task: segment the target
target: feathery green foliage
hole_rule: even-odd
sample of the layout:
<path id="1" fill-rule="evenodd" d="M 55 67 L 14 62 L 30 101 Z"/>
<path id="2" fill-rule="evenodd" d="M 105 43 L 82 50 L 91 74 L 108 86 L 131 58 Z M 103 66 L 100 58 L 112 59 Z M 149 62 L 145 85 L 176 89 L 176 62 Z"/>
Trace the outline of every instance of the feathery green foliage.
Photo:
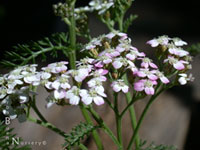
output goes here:
<path id="1" fill-rule="evenodd" d="M 31 149 L 28 145 L 24 146 L 21 146 L 12 142 L 12 139 L 15 138 L 16 138 L 16 134 L 14 134 L 12 133 L 13 129 L 13 128 L 7 130 L 7 125 L 5 125 L 2 121 L 0 124 L 0 149 L 3 150 L 31 150 Z M 23 139 L 19 138 L 19 141 L 22 142 L 22 140 Z"/>
<path id="2" fill-rule="evenodd" d="M 67 34 L 63 33 L 55 33 L 57 34 L 53 34 L 50 38 L 47 37 L 43 39 L 36 42 L 32 42 L 29 44 L 24 44 L 15 46 L 13 51 L 7 51 L 5 55 L 5 59 L 2 61 L 1 62 L 2 65 L 6 67 L 15 67 L 21 65 L 25 65 L 29 63 L 35 63 L 35 61 L 36 57 L 41 56 L 43 62 L 44 61 L 46 60 L 46 53 L 48 52 L 53 57 L 57 57 L 58 53 L 57 55 L 58 50 L 64 51 L 63 52 L 66 56 L 67 54 L 67 53 L 71 51 L 69 47 L 68 38 Z"/>
<path id="3" fill-rule="evenodd" d="M 142 141 L 140 144 L 140 149 L 138 150 L 179 150 L 177 148 L 173 146 L 164 145 L 160 144 L 162 145 L 156 145 L 152 142 L 150 145 L 146 146 L 144 146 L 148 143 L 146 141 Z"/>
<path id="4" fill-rule="evenodd" d="M 192 45 L 188 48 L 187 49 L 190 53 L 192 56 L 196 56 L 196 55 L 200 54 L 200 43 L 197 43 Z"/>
<path id="5" fill-rule="evenodd" d="M 65 146 L 65 149 L 69 149 L 73 146 L 75 146 L 79 145 L 81 141 L 85 136 L 89 136 L 89 135 L 93 130 L 97 128 L 97 126 L 94 126 L 90 124 L 81 122 L 79 124 L 72 129 L 70 133 L 66 135 L 65 141 L 66 141 L 63 145 L 64 148 Z"/>
<path id="6" fill-rule="evenodd" d="M 124 22 L 123 27 L 125 33 L 126 31 L 127 33 L 128 29 L 133 22 L 138 16 L 136 15 L 131 14 Z"/>

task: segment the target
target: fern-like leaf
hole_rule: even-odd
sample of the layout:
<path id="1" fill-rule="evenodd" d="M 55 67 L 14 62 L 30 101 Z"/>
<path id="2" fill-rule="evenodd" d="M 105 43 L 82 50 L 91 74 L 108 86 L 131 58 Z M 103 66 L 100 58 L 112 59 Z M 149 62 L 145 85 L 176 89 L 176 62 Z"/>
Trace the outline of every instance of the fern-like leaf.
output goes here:
<path id="1" fill-rule="evenodd" d="M 89 135 L 93 130 L 97 128 L 97 126 L 94 126 L 90 124 L 80 122 L 80 124 L 79 124 L 72 129 L 70 133 L 66 135 L 65 141 L 66 141 L 63 145 L 63 147 L 67 150 L 71 148 L 72 146 L 76 146 L 80 144 L 81 140 L 86 136 L 90 136 Z"/>
<path id="2" fill-rule="evenodd" d="M 14 50 L 12 51 L 7 51 L 5 55 L 5 59 L 2 61 L 1 62 L 2 65 L 6 67 L 15 67 L 21 65 L 25 65 L 28 63 L 35 63 L 35 61 L 36 57 L 41 56 L 42 60 L 45 61 L 46 59 L 46 53 L 51 53 L 49 54 L 53 57 L 57 57 L 57 54 L 58 50 L 63 51 L 65 55 L 66 53 L 71 51 L 69 47 L 67 36 L 65 33 L 55 33 L 57 34 L 53 34 L 50 38 L 47 37 L 43 39 L 36 42 L 30 42 L 30 44 L 20 44 L 16 46 L 14 46 Z"/>
<path id="3" fill-rule="evenodd" d="M 192 45 L 188 48 L 187 49 L 190 53 L 192 56 L 196 56 L 196 55 L 200 54 L 200 43 L 197 43 Z"/>
<path id="4" fill-rule="evenodd" d="M 124 30 L 124 32 L 127 32 L 129 27 L 138 16 L 136 15 L 131 14 L 125 21 L 123 26 Z"/>
<path id="5" fill-rule="evenodd" d="M 156 145 L 152 142 L 150 145 L 146 146 L 147 144 L 147 142 L 146 141 L 142 141 L 140 144 L 140 146 L 139 150 L 179 150 L 177 148 L 173 146 L 164 145 L 160 144 L 162 145 Z"/>
<path id="6" fill-rule="evenodd" d="M 18 139 L 18 137 L 15 136 L 17 135 L 12 133 L 13 129 L 14 128 L 8 129 L 7 130 L 7 125 L 5 125 L 2 121 L 0 124 L 0 150 L 31 150 L 31 149 L 28 145 L 24 146 L 20 146 L 20 144 L 16 144 L 14 141 L 13 143 L 13 139 Z M 19 142 L 18 140 L 16 141 L 20 143 L 21 141 L 22 143 L 22 139 L 20 138 L 19 137 Z"/>

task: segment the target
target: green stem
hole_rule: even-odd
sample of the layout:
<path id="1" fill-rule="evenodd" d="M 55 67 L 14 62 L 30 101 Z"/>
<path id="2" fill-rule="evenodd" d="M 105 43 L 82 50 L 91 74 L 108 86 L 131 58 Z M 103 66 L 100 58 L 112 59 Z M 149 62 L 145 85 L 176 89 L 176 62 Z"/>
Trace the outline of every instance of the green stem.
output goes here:
<path id="1" fill-rule="evenodd" d="M 40 112 L 37 107 L 36 104 L 32 104 L 31 106 L 35 112 L 42 121 L 46 123 L 48 122 Z"/>
<path id="2" fill-rule="evenodd" d="M 128 109 L 129 107 L 129 113 L 131 121 L 133 131 L 134 129 L 134 132 L 137 125 L 137 121 L 135 112 L 134 107 L 133 105 L 133 107 L 129 106 Z M 131 96 L 130 92 L 126 93 L 126 96 L 127 104 L 130 104 L 132 99 Z M 140 143 L 140 139 L 138 133 L 136 135 L 136 140 L 135 141 L 136 147 L 139 147 Z M 126 73 L 123 77 L 124 82 L 128 85 L 129 84 Z"/>
<path id="3" fill-rule="evenodd" d="M 55 126 L 48 122 L 44 122 L 40 120 L 34 118 L 30 116 L 28 118 L 29 122 L 30 121 L 40 125 L 49 129 L 55 132 L 63 137 L 66 137 L 66 133 L 65 132 L 60 130 L 61 129 L 56 128 Z"/>
<path id="4" fill-rule="evenodd" d="M 119 114 L 118 105 L 118 93 L 114 93 L 114 105 L 115 115 L 116 121 L 117 135 L 118 140 L 121 145 L 121 147 L 123 147 L 122 134 L 121 123 L 121 119 L 122 119 Z"/>
<path id="5" fill-rule="evenodd" d="M 164 91 L 164 88 L 151 97 L 149 101 L 145 107 L 143 111 L 141 116 L 140 117 L 140 118 L 136 127 L 133 135 L 129 143 L 127 150 L 131 150 L 132 146 L 133 143 L 136 138 L 137 135 L 140 127 L 142 123 L 142 121 L 143 121 L 146 114 L 150 107 L 153 102 L 157 97 L 158 95 L 159 97 L 160 93 Z M 136 150 L 138 150 L 139 147 L 136 146 Z M 158 85 L 157 89 L 159 89 L 160 85 Z"/>
<path id="6" fill-rule="evenodd" d="M 121 150 L 122 149 L 121 144 L 120 144 L 115 136 L 108 126 L 107 126 L 103 120 L 95 111 L 92 107 L 89 107 L 88 109 L 89 111 L 92 115 L 96 121 L 101 127 L 102 125 L 103 130 L 108 134 L 113 141 L 118 147 L 118 150 Z"/>
<path id="7" fill-rule="evenodd" d="M 100 138 L 97 131 L 95 130 L 93 130 L 92 133 L 92 135 L 97 146 L 98 150 L 103 150 L 104 149 Z M 84 105 L 84 104 L 81 103 L 80 105 L 81 111 L 87 123 L 93 124 L 93 123 Z"/>
<path id="8" fill-rule="evenodd" d="M 89 149 L 82 144 L 80 144 L 79 147 L 81 150 L 87 150 Z"/>

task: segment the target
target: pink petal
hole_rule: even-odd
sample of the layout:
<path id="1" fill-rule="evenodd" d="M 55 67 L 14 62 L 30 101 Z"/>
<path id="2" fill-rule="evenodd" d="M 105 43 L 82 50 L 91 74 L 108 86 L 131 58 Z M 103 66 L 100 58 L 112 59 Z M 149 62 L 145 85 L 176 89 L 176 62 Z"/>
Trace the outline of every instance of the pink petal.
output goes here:
<path id="1" fill-rule="evenodd" d="M 95 67 L 102 68 L 103 66 L 102 62 L 99 62 L 95 64 Z"/>
<path id="2" fill-rule="evenodd" d="M 142 67 L 147 68 L 149 67 L 149 64 L 145 62 L 142 62 L 141 65 Z"/>
<path id="3" fill-rule="evenodd" d="M 104 101 L 102 97 L 96 96 L 98 97 L 94 97 L 94 102 L 95 104 L 100 105 L 104 104 Z"/>
<path id="4" fill-rule="evenodd" d="M 140 82 L 136 82 L 134 85 L 134 89 L 137 91 L 143 91 L 144 89 L 144 83 L 139 81 Z"/>
<path id="5" fill-rule="evenodd" d="M 88 105 L 92 103 L 92 97 L 83 97 L 82 100 L 84 104 Z"/>
<path id="6" fill-rule="evenodd" d="M 155 66 L 155 64 L 150 62 L 151 63 L 149 63 L 152 68 L 157 69 L 158 68 L 156 64 Z"/>
<path id="7" fill-rule="evenodd" d="M 146 74 L 142 71 L 138 71 L 137 74 L 139 77 L 146 77 Z"/>
<path id="8" fill-rule="evenodd" d="M 115 61 L 112 63 L 114 68 L 117 69 L 121 68 L 122 67 L 122 63 L 119 61 Z"/>
<path id="9" fill-rule="evenodd" d="M 148 41 L 147 44 L 151 45 L 152 47 L 156 47 L 160 44 L 156 41 L 158 40 L 153 40 L 155 39 Z"/>
<path id="10" fill-rule="evenodd" d="M 134 60 L 136 58 L 135 55 L 127 54 L 126 57 L 127 58 L 130 60 Z"/>
<path id="11" fill-rule="evenodd" d="M 122 91 L 125 93 L 127 93 L 129 88 L 128 86 L 124 86 L 123 88 L 122 86 Z"/>
<path id="12" fill-rule="evenodd" d="M 151 75 L 148 75 L 148 78 L 152 80 L 157 80 L 159 78 L 155 75 L 153 74 L 149 74 Z"/>
<path id="13" fill-rule="evenodd" d="M 116 85 L 113 85 L 113 89 L 115 92 L 119 92 L 121 89 L 121 88 L 118 84 L 114 84 Z"/>
<path id="14" fill-rule="evenodd" d="M 147 86 L 145 89 L 145 93 L 148 95 L 154 95 L 154 88 L 152 87 L 148 88 Z"/>
<path id="15" fill-rule="evenodd" d="M 163 77 L 160 78 L 160 79 L 164 84 L 168 84 L 170 82 L 167 78 L 163 76 Z"/>
<path id="16" fill-rule="evenodd" d="M 183 64 L 180 62 L 176 62 L 178 63 L 173 64 L 174 68 L 176 68 L 178 70 L 183 70 L 185 68 Z"/>

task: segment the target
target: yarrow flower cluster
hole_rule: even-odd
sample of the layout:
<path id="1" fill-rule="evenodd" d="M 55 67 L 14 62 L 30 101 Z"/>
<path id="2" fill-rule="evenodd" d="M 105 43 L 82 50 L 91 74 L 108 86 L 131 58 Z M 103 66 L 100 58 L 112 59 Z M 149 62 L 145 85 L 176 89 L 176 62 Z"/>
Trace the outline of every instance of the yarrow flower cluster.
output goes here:
<path id="1" fill-rule="evenodd" d="M 194 79 L 191 74 L 189 78 L 187 78 L 187 74 L 185 74 L 186 71 L 192 68 L 191 64 L 192 58 L 189 54 L 190 53 L 181 47 L 187 45 L 187 43 L 179 38 L 171 38 L 167 36 L 161 36 L 159 37 L 154 39 L 147 42 L 147 44 L 148 44 L 159 49 L 160 51 L 164 53 L 163 55 L 161 52 L 160 56 L 161 54 L 163 58 L 163 63 L 167 65 L 165 66 L 172 71 L 177 71 L 179 72 L 178 77 L 179 78 L 178 80 L 181 85 L 183 85 L 187 83 L 187 81 L 193 81 Z M 172 68 L 168 68 L 170 64 Z"/>
<path id="2" fill-rule="evenodd" d="M 105 35 L 95 38 L 89 43 L 85 45 L 82 51 L 87 51 L 91 58 L 87 57 L 76 62 L 76 69 L 72 69 L 68 70 L 68 61 L 63 61 L 49 64 L 48 66 L 41 68 L 41 72 L 36 70 L 37 65 L 28 65 L 17 68 L 4 76 L 0 77 L 0 88 L 1 110 L 5 115 L 9 115 L 13 119 L 25 114 L 25 104 L 29 103 L 31 96 L 36 94 L 33 90 L 39 86 L 45 87 L 50 94 L 50 98 L 46 98 L 48 102 L 46 107 L 50 107 L 54 104 L 59 104 L 63 101 L 72 105 L 77 105 L 81 102 L 89 106 L 93 101 L 96 105 L 100 105 L 104 104 L 104 98 L 107 97 L 103 84 L 108 78 L 111 82 L 110 85 L 115 93 L 120 93 L 118 92 L 126 93 L 129 91 L 133 90 L 144 95 L 155 95 L 155 88 L 159 82 L 165 84 L 171 83 L 167 76 L 177 71 L 178 80 L 176 81 L 183 85 L 194 79 L 190 76 L 189 77 L 184 73 L 189 69 L 190 61 L 190 56 L 188 56 L 188 52 L 178 47 L 186 44 L 187 43 L 179 39 L 174 39 L 164 36 L 146 42 L 153 47 L 160 47 L 165 46 L 165 52 L 162 59 L 165 65 L 172 66 L 172 69 L 168 68 L 161 71 L 157 65 L 149 58 L 143 52 L 139 52 L 137 48 L 131 45 L 131 39 L 124 33 L 115 31 Z M 130 79 L 130 83 L 133 87 L 132 89 L 125 82 L 122 77 L 127 72 L 131 73 Z M 86 88 L 82 88 L 81 85 L 83 82 L 88 84 Z"/>

